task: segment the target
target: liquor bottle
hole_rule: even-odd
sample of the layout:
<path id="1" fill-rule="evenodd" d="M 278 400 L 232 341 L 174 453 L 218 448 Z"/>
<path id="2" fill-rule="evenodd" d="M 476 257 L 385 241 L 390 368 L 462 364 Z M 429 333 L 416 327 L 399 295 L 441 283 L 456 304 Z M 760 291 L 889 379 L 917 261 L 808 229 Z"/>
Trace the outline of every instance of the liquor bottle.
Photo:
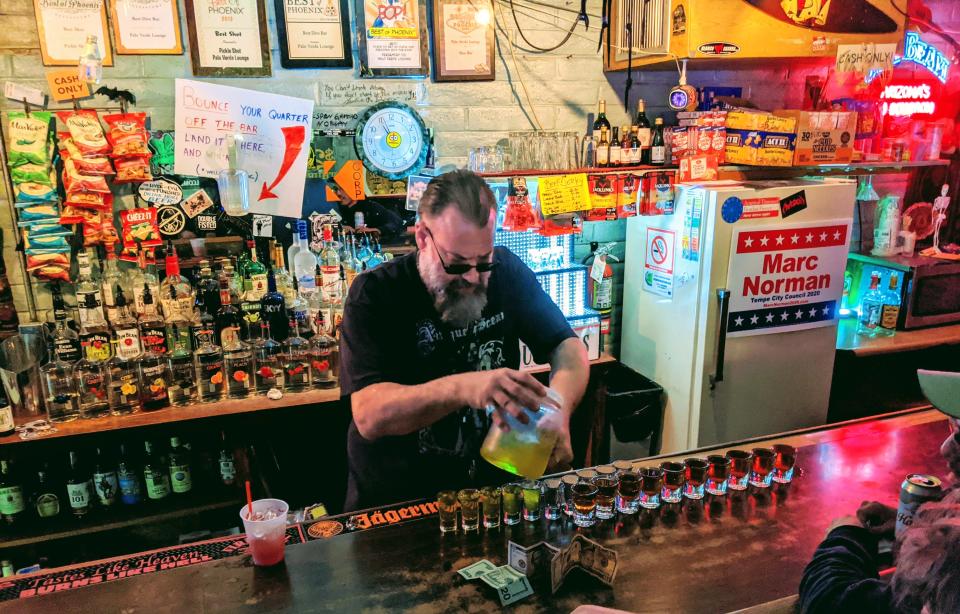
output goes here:
<path id="1" fill-rule="evenodd" d="M 53 359 L 39 368 L 48 418 L 52 422 L 68 422 L 76 419 L 81 415 L 77 406 L 77 395 L 73 364 L 61 360 L 54 350 L 54 340 L 48 344 L 48 354 Z"/>
<path id="2" fill-rule="evenodd" d="M 6 396 L 2 390 L 0 390 L 0 437 L 11 435 L 15 432 L 15 425 L 12 408 Z"/>
<path id="3" fill-rule="evenodd" d="M 109 359 L 111 355 L 111 349 L 109 328 L 102 311 L 95 303 L 96 299 L 92 293 L 83 294 L 83 303 L 80 312 L 87 312 L 85 319 L 81 321 L 79 337 L 83 358 L 90 361 L 104 361 Z"/>
<path id="4" fill-rule="evenodd" d="M 323 227 L 322 240 L 322 248 L 318 258 L 321 276 L 321 291 L 324 297 L 325 301 L 329 302 L 335 299 L 335 295 L 338 287 L 339 275 L 340 258 L 334 245 L 331 227 L 329 225 Z"/>
<path id="5" fill-rule="evenodd" d="M 80 463 L 76 451 L 69 451 L 69 471 L 66 483 L 67 495 L 71 510 L 74 516 L 81 518 L 89 514 L 93 508 L 94 489 L 89 476 Z"/>
<path id="6" fill-rule="evenodd" d="M 285 391 L 296 392 L 309 389 L 311 385 L 311 371 L 309 361 L 309 342 L 300 335 L 296 322 L 291 318 L 290 326 L 291 334 L 283 344 L 283 355 L 285 383 Z"/>
<path id="7" fill-rule="evenodd" d="M 288 272 L 293 279 L 296 279 L 295 262 L 295 257 L 301 248 L 301 244 L 299 238 L 299 231 L 301 223 L 303 224 L 305 232 L 306 230 L 306 220 L 298 220 L 294 228 L 293 228 L 291 245 L 287 248 L 285 262 Z"/>
<path id="8" fill-rule="evenodd" d="M 302 334 L 305 328 L 309 328 L 313 325 L 309 320 L 309 303 L 306 298 L 299 291 L 298 281 L 294 280 L 295 288 L 296 292 L 295 299 L 292 303 L 287 304 L 287 312 L 288 318 L 296 322 L 298 329 Z M 290 322 L 287 323 L 288 335 L 292 333 L 289 329 Z"/>
<path id="9" fill-rule="evenodd" d="M 148 499 L 154 501 L 159 501 L 170 495 L 170 482 L 168 468 L 166 464 L 166 459 L 159 455 L 154 455 L 153 448 L 151 441 L 144 441 L 145 455 L 143 461 L 143 468 L 144 480 Z"/>
<path id="10" fill-rule="evenodd" d="M 285 298 L 278 290 L 275 273 L 271 271 L 268 275 L 267 286 L 268 290 L 261 300 L 260 324 L 267 323 L 279 341 L 285 340 L 289 333 L 288 327 L 289 321 L 287 314 Z"/>
<path id="11" fill-rule="evenodd" d="M 160 286 L 160 301 L 164 319 L 168 322 L 178 316 L 190 320 L 195 304 L 195 293 L 189 282 L 181 273 L 179 258 L 171 240 L 167 245 L 165 257 L 165 277 Z"/>
<path id="12" fill-rule="evenodd" d="M 80 359 L 81 355 L 79 337 L 77 333 L 66 324 L 67 314 L 59 284 L 54 284 L 52 288 L 52 304 L 55 322 L 55 328 L 53 334 L 53 342 L 54 348 L 53 352 L 59 360 L 68 363 L 73 363 Z"/>
<path id="13" fill-rule="evenodd" d="M 621 166 L 632 166 L 630 141 L 631 133 L 629 124 L 621 127 L 620 138 L 621 160 Z"/>
<path id="14" fill-rule="evenodd" d="M 272 387 L 282 391 L 284 387 L 284 374 L 283 363 L 281 359 L 282 351 L 282 345 L 272 338 L 270 324 L 266 320 L 261 322 L 261 333 L 253 348 L 255 359 L 255 369 L 254 373 L 255 389 L 258 394 L 266 394 Z"/>
<path id="15" fill-rule="evenodd" d="M 45 465 L 44 469 L 37 471 L 37 481 L 31 499 L 31 506 L 38 519 L 45 521 L 57 517 L 60 513 L 60 498 L 55 487 L 49 477 L 49 471 Z"/>
<path id="16" fill-rule="evenodd" d="M 138 323 L 142 348 L 144 352 L 153 352 L 160 355 L 166 354 L 167 350 L 166 327 L 157 307 L 155 296 L 152 290 L 145 284 L 142 294 L 142 309 L 138 315 Z"/>
<path id="17" fill-rule="evenodd" d="M 218 279 L 214 277 L 209 261 L 205 260 L 201 260 L 198 265 L 199 271 L 199 277 L 196 286 L 194 309 L 199 309 L 201 304 L 205 305 L 207 310 L 214 315 L 219 308 L 219 294 L 220 288 Z"/>
<path id="18" fill-rule="evenodd" d="M 126 505 L 134 505 L 139 504 L 142 500 L 142 492 L 139 474 L 132 459 L 128 456 L 125 444 L 120 444 L 120 456 L 118 460 L 117 473 L 120 496 L 120 501 Z"/>
<path id="19" fill-rule="evenodd" d="M 651 143 L 650 164 L 655 165 L 664 165 L 666 162 L 666 151 L 664 135 L 663 119 L 659 116 L 655 121 L 655 126 L 652 137 Z"/>
<path id="20" fill-rule="evenodd" d="M 105 246 L 106 258 L 101 283 L 101 292 L 103 305 L 107 320 L 112 322 L 117 317 L 116 304 L 116 288 L 122 286 L 123 281 L 123 277 L 119 269 L 113 243 L 109 241 Z"/>
<path id="21" fill-rule="evenodd" d="M 298 281 L 300 292 L 305 295 L 310 294 L 317 290 L 315 278 L 315 268 L 317 264 L 317 259 L 310 250 L 307 238 L 307 223 L 303 220 L 297 221 L 299 249 L 294 258 L 294 263 L 295 277 Z"/>
<path id="22" fill-rule="evenodd" d="M 118 416 L 132 413 L 140 409 L 141 405 L 140 393 L 141 383 L 139 371 L 136 359 L 127 360 L 119 355 L 118 341 L 114 338 L 114 355 L 107 363 L 107 394 L 111 414 Z"/>
<path id="23" fill-rule="evenodd" d="M 619 167 L 622 163 L 622 148 L 620 140 L 619 129 L 618 127 L 614 127 L 609 147 L 609 152 L 608 165 L 611 167 Z"/>
<path id="24" fill-rule="evenodd" d="M 864 336 L 875 336 L 882 318 L 883 294 L 879 289 L 880 277 L 880 273 L 874 270 L 871 274 L 871 281 L 869 290 L 864 295 L 861 300 L 858 320 L 857 333 Z"/>
<path id="25" fill-rule="evenodd" d="M 642 162 L 643 147 L 639 138 L 637 126 L 632 126 L 631 129 L 629 146 L 630 148 L 630 163 L 633 165 L 640 165 Z"/>
<path id="26" fill-rule="evenodd" d="M 159 353 L 154 346 L 148 346 L 136 362 L 140 380 L 140 388 L 141 408 L 145 411 L 151 411 L 165 408 L 170 405 L 168 392 L 172 379 L 168 358 L 165 352 L 167 346 L 163 345 L 164 353 Z"/>
<path id="27" fill-rule="evenodd" d="M 883 292 L 882 297 L 881 317 L 879 325 L 876 329 L 877 336 L 893 336 L 895 333 L 899 317 L 901 302 L 901 297 L 898 291 L 898 286 L 899 278 L 897 272 L 892 272 L 890 277 L 887 291 Z"/>
<path id="28" fill-rule="evenodd" d="M 249 345 L 240 340 L 235 329 L 226 328 L 221 336 L 222 344 L 224 371 L 224 376 L 226 380 L 228 398 L 247 398 L 253 391 L 253 356 Z"/>
<path id="29" fill-rule="evenodd" d="M 605 168 L 609 166 L 610 152 L 610 143 L 608 137 L 607 128 L 602 127 L 600 131 L 599 140 L 597 146 L 597 152 L 596 157 L 597 163 L 597 167 L 601 168 Z"/>
<path id="30" fill-rule="evenodd" d="M 241 331 L 244 327 L 244 321 L 239 309 L 233 303 L 233 298 L 231 294 L 229 278 L 226 272 L 220 279 L 220 308 L 216 314 L 215 323 L 216 338 L 221 346 L 225 345 L 225 334 L 236 334 L 237 338 L 242 338 Z M 230 333 L 225 333 L 225 331 L 233 331 Z"/>
<path id="31" fill-rule="evenodd" d="M 646 164 L 650 164 L 650 157 L 652 141 L 652 137 L 651 124 L 645 113 L 645 104 L 643 99 L 639 99 L 635 123 L 637 127 L 637 134 L 641 147 L 641 163 Z"/>
<path id="32" fill-rule="evenodd" d="M 134 294 L 134 311 L 139 314 L 144 312 L 144 289 L 148 287 L 153 297 L 159 296 L 159 282 L 156 270 L 156 263 L 153 248 L 143 248 L 138 255 L 138 265 L 140 270 L 139 274 L 133 273 L 131 281 L 137 282 L 130 285 Z"/>
<path id="33" fill-rule="evenodd" d="M 75 281 L 75 294 L 78 307 L 78 318 L 81 329 L 92 318 L 99 322 L 103 320 L 101 282 L 94 275 L 89 253 L 85 250 L 81 250 L 77 253 L 78 275 Z"/>
<path id="34" fill-rule="evenodd" d="M 179 438 L 175 436 L 170 438 L 169 471 L 171 488 L 174 493 L 181 495 L 189 493 L 192 489 L 192 478 L 190 453 L 188 449 L 180 444 Z"/>
<path id="35" fill-rule="evenodd" d="M 92 475 L 94 488 L 99 504 L 105 507 L 111 507 L 117 503 L 119 489 L 117 473 L 111 462 L 98 446 L 96 453 L 96 458 Z"/>
<path id="36" fill-rule="evenodd" d="M 213 343 L 214 333 L 207 331 L 202 336 L 200 345 L 194 355 L 196 374 L 198 400 L 203 402 L 218 401 L 223 397 L 225 389 L 223 355 L 221 348 Z"/>
<path id="37" fill-rule="evenodd" d="M 247 334 L 242 338 L 248 341 L 251 332 L 258 330 L 262 297 L 267 293 L 267 271 L 265 266 L 257 260 L 255 243 L 252 239 L 247 242 L 250 256 L 244 260 L 240 271 L 241 275 L 243 292 L 241 296 L 240 309 L 244 321 L 243 329 Z"/>
<path id="38" fill-rule="evenodd" d="M 342 225 L 340 225 L 337 232 L 337 252 L 341 265 L 341 266 L 349 260 L 350 256 L 350 251 L 349 244 L 347 240 L 347 234 Z"/>
<path id="39" fill-rule="evenodd" d="M 216 286 L 216 300 L 213 299 L 209 289 L 198 289 L 196 297 L 194 314 L 195 318 L 191 323 L 190 327 L 191 343 L 192 347 L 196 348 L 200 346 L 202 337 L 207 333 L 214 335 L 216 330 L 215 319 L 213 305 L 215 303 L 218 311 L 220 305 L 219 296 L 219 286 L 216 281 L 211 279 Z M 207 266 L 204 270 L 209 276 L 211 270 Z"/>
<path id="40" fill-rule="evenodd" d="M 359 262 L 359 266 L 357 267 L 358 273 L 371 268 L 368 263 L 369 259 L 374 255 L 370 247 L 369 235 L 364 234 L 361 238 L 358 239 L 358 244 L 356 260 Z"/>
<path id="41" fill-rule="evenodd" d="M 183 318 L 182 313 L 178 311 L 173 318 L 167 320 L 168 358 L 170 377 L 170 385 L 168 389 L 168 395 L 171 406 L 183 406 L 192 402 L 195 397 L 195 371 L 193 357 L 193 348 L 190 324 Z"/>
<path id="42" fill-rule="evenodd" d="M 225 432 L 221 431 L 221 442 L 219 454 L 219 467 L 220 479 L 224 486 L 234 486 L 236 483 L 236 468 L 233 455 L 233 451 L 227 441 Z"/>
<path id="43" fill-rule="evenodd" d="M 74 367 L 79 412 L 82 418 L 97 418 L 105 416 L 110 413 L 108 398 L 108 378 L 107 361 L 111 352 L 107 350 L 107 360 L 91 359 L 86 356 L 76 363 Z M 110 343 L 108 338 L 107 346 L 109 349 Z"/>
<path id="44" fill-rule="evenodd" d="M 344 268 L 341 265 L 340 274 L 340 288 L 338 294 L 338 300 L 333 309 L 331 333 L 339 341 L 340 332 L 346 301 L 349 291 L 348 283 L 346 280 Z"/>
<path id="45" fill-rule="evenodd" d="M 11 460 L 0 460 L 0 516 L 9 524 L 19 523 L 24 516 L 26 505 L 21 481 Z"/>
<path id="46" fill-rule="evenodd" d="M 598 113 L 593 125 L 593 136 L 595 140 L 599 139 L 603 128 L 605 128 L 609 133 L 610 127 L 610 123 L 606 117 L 606 107 L 604 98 L 598 101 Z"/>
<path id="47" fill-rule="evenodd" d="M 116 293 L 116 303 L 117 317 L 109 323 L 113 326 L 113 339 L 115 343 L 113 349 L 114 357 L 118 357 L 124 360 L 133 360 L 140 356 L 142 349 L 139 326 L 137 322 L 130 313 L 126 297 L 121 288 L 117 286 Z"/>
<path id="48" fill-rule="evenodd" d="M 358 256 L 358 252 L 357 243 L 355 235 L 351 233 L 351 257 L 350 266 L 348 270 L 348 284 L 352 284 L 353 280 L 362 272 L 362 263 Z"/>
<path id="49" fill-rule="evenodd" d="M 338 383 L 338 374 L 339 350 L 337 342 L 328 332 L 328 328 L 322 311 L 317 314 L 316 334 L 310 341 L 310 366 L 312 383 L 315 388 L 327 389 L 336 387 Z"/>
<path id="50" fill-rule="evenodd" d="M 372 253 L 366 264 L 368 270 L 375 267 L 384 262 L 384 256 L 382 252 L 380 243 L 375 239 L 369 239 L 372 246 Z"/>
<path id="51" fill-rule="evenodd" d="M 286 304 L 289 304 L 294 298 L 296 293 L 292 277 L 284 264 L 283 247 L 277 244 L 274 248 L 274 266 L 273 270 L 276 283 L 277 291 L 282 294 Z"/>

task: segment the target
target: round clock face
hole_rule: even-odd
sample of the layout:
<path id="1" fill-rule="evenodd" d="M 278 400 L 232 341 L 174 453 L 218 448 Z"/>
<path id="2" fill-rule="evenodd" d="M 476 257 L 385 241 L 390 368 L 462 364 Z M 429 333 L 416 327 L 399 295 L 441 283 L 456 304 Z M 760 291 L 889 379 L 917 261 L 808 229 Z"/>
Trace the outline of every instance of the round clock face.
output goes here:
<path id="1" fill-rule="evenodd" d="M 417 172 L 424 166 L 427 154 L 428 137 L 424 122 L 412 108 L 397 102 L 383 102 L 372 107 L 361 115 L 354 144 L 367 169 L 391 179 L 401 179 Z"/>

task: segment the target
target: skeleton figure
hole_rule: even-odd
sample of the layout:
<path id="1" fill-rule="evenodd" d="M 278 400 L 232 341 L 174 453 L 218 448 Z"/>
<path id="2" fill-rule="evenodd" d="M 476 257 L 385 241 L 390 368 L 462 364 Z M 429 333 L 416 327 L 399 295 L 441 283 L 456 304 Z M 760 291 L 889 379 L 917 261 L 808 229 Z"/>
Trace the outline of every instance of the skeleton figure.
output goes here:
<path id="1" fill-rule="evenodd" d="M 939 242 L 941 226 L 946 219 L 946 211 L 950 203 L 950 198 L 947 194 L 949 188 L 947 184 L 943 184 L 941 191 L 941 196 L 934 199 L 933 206 L 934 221 L 933 246 L 935 253 L 940 253 Z"/>

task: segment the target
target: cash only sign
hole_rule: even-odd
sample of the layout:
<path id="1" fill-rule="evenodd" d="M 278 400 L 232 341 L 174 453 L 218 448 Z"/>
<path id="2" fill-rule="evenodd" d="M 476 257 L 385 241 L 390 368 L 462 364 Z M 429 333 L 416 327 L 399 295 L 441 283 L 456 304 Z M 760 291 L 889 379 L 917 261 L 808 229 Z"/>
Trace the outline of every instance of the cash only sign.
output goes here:
<path id="1" fill-rule="evenodd" d="M 728 337 L 785 332 L 832 325 L 838 316 L 837 312 L 842 294 L 850 228 L 850 220 L 836 220 L 763 227 L 755 226 L 733 231 L 728 277 L 728 286 L 731 292 L 728 321 Z"/>

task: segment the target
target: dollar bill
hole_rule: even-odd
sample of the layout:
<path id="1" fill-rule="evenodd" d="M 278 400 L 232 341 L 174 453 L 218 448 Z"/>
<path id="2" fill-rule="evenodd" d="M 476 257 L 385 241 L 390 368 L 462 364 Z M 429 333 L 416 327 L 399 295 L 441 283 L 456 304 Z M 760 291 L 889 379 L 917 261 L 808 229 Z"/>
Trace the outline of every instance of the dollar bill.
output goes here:
<path id="1" fill-rule="evenodd" d="M 511 583 L 519 578 L 526 578 L 509 566 L 501 566 L 494 569 L 479 576 L 479 579 L 496 590 L 507 587 Z"/>
<path id="2" fill-rule="evenodd" d="M 487 573 L 496 569 L 496 565 L 485 559 L 484 559 L 458 570 L 458 573 L 467 580 L 473 580 L 478 578 Z"/>
<path id="3" fill-rule="evenodd" d="M 578 564 L 584 571 L 611 586 L 616 575 L 618 561 L 616 552 L 578 534 L 573 541 L 579 543 L 579 557 Z"/>
<path id="4" fill-rule="evenodd" d="M 533 594 L 533 590 L 527 577 L 522 575 L 504 587 L 501 587 L 497 592 L 502 606 L 510 605 L 527 597 Z"/>
<path id="5" fill-rule="evenodd" d="M 553 555 L 550 561 L 551 594 L 555 594 L 562 584 L 565 577 L 565 575 L 563 567 L 566 560 L 565 551 L 556 551 Z"/>
<path id="6" fill-rule="evenodd" d="M 509 566 L 528 577 L 533 576 L 541 568 L 546 557 L 546 553 L 545 542 L 540 542 L 531 546 L 523 546 L 512 541 L 508 542 L 508 562 Z"/>

